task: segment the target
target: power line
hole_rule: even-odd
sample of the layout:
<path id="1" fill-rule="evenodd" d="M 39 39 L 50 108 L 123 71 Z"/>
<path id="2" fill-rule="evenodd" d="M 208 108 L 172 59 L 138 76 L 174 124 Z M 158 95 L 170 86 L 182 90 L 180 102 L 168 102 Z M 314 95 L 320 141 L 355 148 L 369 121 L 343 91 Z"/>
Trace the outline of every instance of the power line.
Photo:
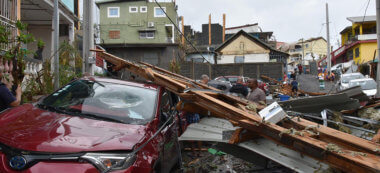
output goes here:
<path id="1" fill-rule="evenodd" d="M 367 10 L 370 2 L 370 0 L 368 0 L 367 4 L 364 15 L 362 23 L 364 22 L 366 15 Z"/>
<path id="2" fill-rule="evenodd" d="M 210 61 L 207 60 L 200 52 L 188 39 L 183 33 L 184 32 L 181 32 L 176 23 L 175 24 L 171 18 L 170 18 L 166 12 L 162 7 L 157 1 L 158 0 L 154 0 L 155 2 L 166 16 L 175 27 L 177 30 L 181 35 L 181 36 L 185 38 L 185 39 L 198 54 L 208 63 L 211 64 Z"/>

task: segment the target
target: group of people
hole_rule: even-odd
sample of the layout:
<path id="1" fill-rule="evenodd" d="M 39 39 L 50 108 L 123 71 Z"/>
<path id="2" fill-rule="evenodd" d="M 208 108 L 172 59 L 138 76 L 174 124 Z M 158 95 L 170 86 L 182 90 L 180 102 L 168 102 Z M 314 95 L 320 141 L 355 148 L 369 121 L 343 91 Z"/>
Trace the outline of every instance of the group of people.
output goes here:
<path id="1" fill-rule="evenodd" d="M 261 88 L 260 90 L 259 85 L 257 79 L 251 78 L 253 79 L 248 79 L 247 84 L 247 86 L 245 85 L 242 77 L 239 77 L 236 82 L 236 84 L 232 86 L 229 90 L 230 93 L 235 93 L 249 100 L 257 103 L 262 102 L 266 103 L 266 97 L 265 93 Z M 201 83 L 206 84 L 208 83 L 209 79 L 210 78 L 206 75 L 202 75 L 201 78 Z M 247 89 L 250 88 L 250 91 Z"/>
<path id="2" fill-rule="evenodd" d="M 335 75 L 332 71 L 331 73 L 326 69 L 323 70 L 319 68 L 318 71 L 318 78 L 322 78 L 323 80 L 330 81 L 334 81 L 335 79 Z"/>

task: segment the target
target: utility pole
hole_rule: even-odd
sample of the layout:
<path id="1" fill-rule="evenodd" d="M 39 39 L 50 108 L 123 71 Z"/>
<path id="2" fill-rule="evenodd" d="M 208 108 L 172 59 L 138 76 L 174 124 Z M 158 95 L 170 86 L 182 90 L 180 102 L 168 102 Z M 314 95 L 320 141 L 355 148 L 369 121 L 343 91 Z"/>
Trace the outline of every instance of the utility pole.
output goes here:
<path id="1" fill-rule="evenodd" d="M 225 36 L 226 22 L 226 14 L 223 14 L 223 33 L 222 38 L 223 44 L 225 41 Z"/>
<path id="2" fill-rule="evenodd" d="M 185 36 L 186 32 L 185 34 L 184 21 L 184 16 L 181 16 L 182 30 L 182 34 L 183 32 L 182 37 L 182 44 L 184 47 L 185 43 Z"/>
<path id="3" fill-rule="evenodd" d="M 93 75 L 92 66 L 89 61 L 89 58 L 92 57 L 92 52 L 91 54 L 90 49 L 94 47 L 93 25 L 93 20 L 92 16 L 93 8 L 93 0 L 84 0 L 84 7 L 88 7 L 87 8 L 83 8 L 83 55 L 84 63 L 83 72 L 86 72 L 92 75 Z"/>
<path id="4" fill-rule="evenodd" d="M 328 63 L 327 61 L 328 66 L 327 68 L 330 73 L 331 73 L 331 60 L 330 45 L 330 41 L 329 26 L 329 20 L 328 7 L 328 3 L 326 3 L 326 25 L 327 31 L 326 29 L 327 37 L 327 59 Z"/>
<path id="5" fill-rule="evenodd" d="M 377 92 L 376 97 L 379 98 L 380 96 L 380 0 L 376 0 L 376 20 L 377 26 L 376 24 L 377 38 L 377 52 L 378 56 L 377 71 L 376 79 L 377 85 Z"/>
<path id="6" fill-rule="evenodd" d="M 301 65 L 304 65 L 304 55 L 305 57 L 304 50 L 304 38 L 302 38 L 302 56 Z"/>
<path id="7" fill-rule="evenodd" d="M 60 86 L 59 85 L 59 51 L 58 53 L 59 45 L 59 5 L 59 0 L 54 0 L 54 11 L 52 24 L 53 32 L 53 45 L 54 63 L 54 85 L 54 90 L 58 90 Z"/>
<path id="8" fill-rule="evenodd" d="M 209 14 L 209 29 L 208 27 L 209 31 L 209 45 L 213 44 L 212 43 L 211 36 L 211 14 Z"/>

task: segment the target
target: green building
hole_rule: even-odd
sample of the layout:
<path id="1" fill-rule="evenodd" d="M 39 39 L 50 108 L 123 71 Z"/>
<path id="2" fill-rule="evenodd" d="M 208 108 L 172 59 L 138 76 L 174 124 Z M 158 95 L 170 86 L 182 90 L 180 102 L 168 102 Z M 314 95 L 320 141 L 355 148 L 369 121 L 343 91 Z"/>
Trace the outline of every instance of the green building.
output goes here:
<path id="1" fill-rule="evenodd" d="M 96 3 L 98 5 L 100 13 L 100 45 L 105 48 L 108 52 L 112 53 L 120 57 L 130 60 L 147 62 L 162 67 L 167 68 L 171 59 L 173 58 L 173 55 L 178 55 L 178 43 L 177 39 L 178 35 L 174 25 L 169 19 L 170 18 L 178 27 L 178 22 L 177 7 L 175 2 L 161 2 L 159 3 L 162 9 L 153 1 L 145 0 L 97 0 Z"/>

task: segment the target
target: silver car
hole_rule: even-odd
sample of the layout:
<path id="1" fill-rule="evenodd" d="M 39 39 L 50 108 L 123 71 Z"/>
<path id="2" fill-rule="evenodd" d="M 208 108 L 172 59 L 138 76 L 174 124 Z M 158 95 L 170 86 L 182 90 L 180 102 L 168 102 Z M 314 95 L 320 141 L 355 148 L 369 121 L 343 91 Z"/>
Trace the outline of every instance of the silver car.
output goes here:
<path id="1" fill-rule="evenodd" d="M 352 80 L 358 79 L 362 79 L 365 78 L 363 74 L 359 73 L 350 73 L 348 74 L 342 74 L 339 81 L 339 90 L 343 90 L 349 88 L 349 82 Z"/>

